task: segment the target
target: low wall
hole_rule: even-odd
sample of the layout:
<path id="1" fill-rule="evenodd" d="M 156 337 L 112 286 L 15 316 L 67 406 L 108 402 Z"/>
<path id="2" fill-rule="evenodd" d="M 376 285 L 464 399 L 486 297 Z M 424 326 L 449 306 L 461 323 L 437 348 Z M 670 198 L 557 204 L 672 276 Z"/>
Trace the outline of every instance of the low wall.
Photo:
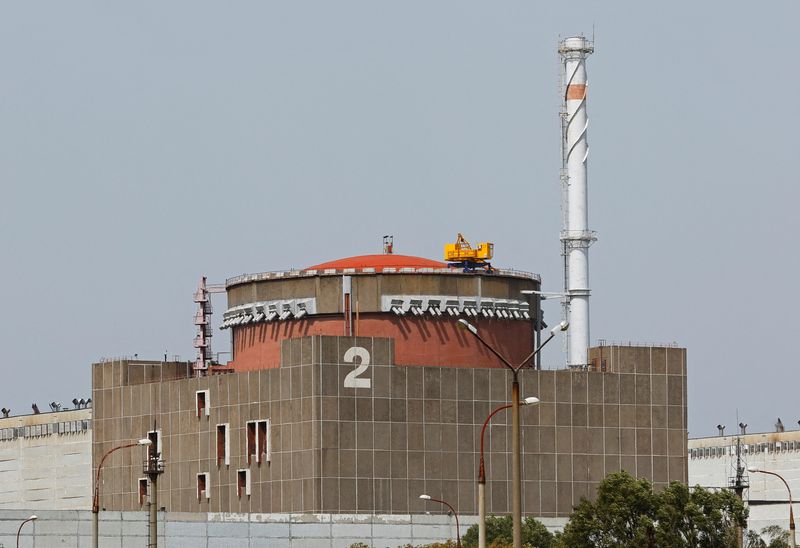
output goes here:
<path id="1" fill-rule="evenodd" d="M 455 520 L 449 515 L 283 514 L 212 514 L 159 512 L 159 546 L 169 548 L 222 548 L 259 547 L 348 548 L 352 543 L 362 542 L 375 547 L 395 548 L 410 543 L 416 545 L 442 541 L 456 536 Z M 38 519 L 23 526 L 20 546 L 30 548 L 75 548 L 90 547 L 92 540 L 92 516 L 90 511 L 36 511 Z M 146 512 L 101 512 L 99 518 L 100 548 L 146 547 L 148 540 L 148 517 Z M 0 510 L 0 545 L 4 548 L 13 548 L 16 544 L 16 533 L 21 522 L 34 512 L 25 510 Z M 461 535 L 477 520 L 477 516 L 460 516 Z M 548 528 L 561 528 L 563 519 L 543 519 Z"/>

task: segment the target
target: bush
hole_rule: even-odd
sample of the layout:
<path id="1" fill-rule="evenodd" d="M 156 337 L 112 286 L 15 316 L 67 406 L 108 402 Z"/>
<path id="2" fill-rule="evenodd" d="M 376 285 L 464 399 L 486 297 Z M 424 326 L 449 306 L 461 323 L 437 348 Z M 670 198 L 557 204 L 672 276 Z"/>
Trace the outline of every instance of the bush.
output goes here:
<path id="1" fill-rule="evenodd" d="M 711 491 L 698 486 L 691 489 L 685 484 L 673 482 L 661 492 L 654 492 L 651 483 L 645 479 L 636 479 L 625 471 L 609 474 L 598 487 L 596 501 L 583 500 L 576 507 L 558 540 L 565 546 L 592 546 L 598 548 L 639 548 L 645 546 L 694 547 L 720 547 L 735 546 L 735 526 L 746 524 L 747 510 L 731 491 Z"/>
<path id="2" fill-rule="evenodd" d="M 753 530 L 749 530 L 745 538 L 745 548 L 789 548 L 789 532 L 776 525 L 772 525 L 762 529 L 760 534 Z M 769 542 L 764 541 L 765 536 Z"/>
<path id="3" fill-rule="evenodd" d="M 486 539 L 488 548 L 505 548 L 512 545 L 513 537 L 513 520 L 511 516 L 487 516 L 486 521 Z M 522 543 L 533 548 L 552 548 L 554 537 L 541 522 L 532 517 L 525 517 L 522 523 Z M 469 528 L 462 538 L 462 543 L 465 548 L 476 547 L 478 543 L 478 525 L 476 524 Z"/>
<path id="4" fill-rule="evenodd" d="M 407 544 L 397 548 L 457 548 L 457 543 L 453 540 L 447 540 L 447 541 L 415 546 L 410 544 Z"/>

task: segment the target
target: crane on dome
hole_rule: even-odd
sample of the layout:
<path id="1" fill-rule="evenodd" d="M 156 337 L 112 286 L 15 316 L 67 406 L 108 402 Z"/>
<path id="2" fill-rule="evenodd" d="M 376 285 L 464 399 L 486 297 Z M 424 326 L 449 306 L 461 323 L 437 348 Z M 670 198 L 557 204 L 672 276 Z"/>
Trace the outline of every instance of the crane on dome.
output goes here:
<path id="1" fill-rule="evenodd" d="M 489 242 L 478 243 L 474 249 L 462 234 L 458 233 L 457 238 L 455 243 L 447 243 L 444 247 L 444 259 L 451 268 L 461 268 L 466 272 L 474 272 L 478 270 L 482 270 L 489 273 L 493 272 L 490 261 L 493 256 L 493 250 L 494 244 Z"/>

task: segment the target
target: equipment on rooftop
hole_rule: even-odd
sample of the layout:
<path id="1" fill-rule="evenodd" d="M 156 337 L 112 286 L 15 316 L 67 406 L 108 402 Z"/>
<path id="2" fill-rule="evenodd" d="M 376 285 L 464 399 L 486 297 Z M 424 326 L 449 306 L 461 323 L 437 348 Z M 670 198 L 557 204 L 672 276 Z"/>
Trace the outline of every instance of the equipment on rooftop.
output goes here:
<path id="1" fill-rule="evenodd" d="M 492 272 L 490 261 L 493 256 L 493 250 L 494 244 L 489 242 L 483 242 L 478 244 L 474 249 L 461 233 L 458 233 L 456 242 L 451 244 L 445 244 L 444 251 L 444 259 L 450 267 L 463 268 L 465 272 L 472 272 L 476 270 L 484 270 L 488 272 Z"/>

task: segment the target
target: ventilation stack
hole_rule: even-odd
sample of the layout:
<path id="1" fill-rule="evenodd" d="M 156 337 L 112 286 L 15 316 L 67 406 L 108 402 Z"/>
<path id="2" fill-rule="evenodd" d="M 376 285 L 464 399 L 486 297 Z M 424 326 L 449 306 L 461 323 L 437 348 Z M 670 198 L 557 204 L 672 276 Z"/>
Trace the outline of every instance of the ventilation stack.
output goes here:
<path id="1" fill-rule="evenodd" d="M 585 367 L 588 363 L 588 349 L 590 340 L 589 323 L 589 279 L 588 256 L 589 247 L 596 239 L 595 233 L 588 228 L 587 167 L 588 149 L 587 84 L 586 57 L 594 51 L 593 43 L 583 36 L 563 39 L 559 44 L 558 50 L 562 61 L 562 92 L 563 102 L 561 115 L 562 125 L 562 180 L 563 190 L 562 201 L 563 223 L 561 235 L 562 249 L 565 265 L 565 315 L 570 325 L 568 335 L 568 367 Z"/>

